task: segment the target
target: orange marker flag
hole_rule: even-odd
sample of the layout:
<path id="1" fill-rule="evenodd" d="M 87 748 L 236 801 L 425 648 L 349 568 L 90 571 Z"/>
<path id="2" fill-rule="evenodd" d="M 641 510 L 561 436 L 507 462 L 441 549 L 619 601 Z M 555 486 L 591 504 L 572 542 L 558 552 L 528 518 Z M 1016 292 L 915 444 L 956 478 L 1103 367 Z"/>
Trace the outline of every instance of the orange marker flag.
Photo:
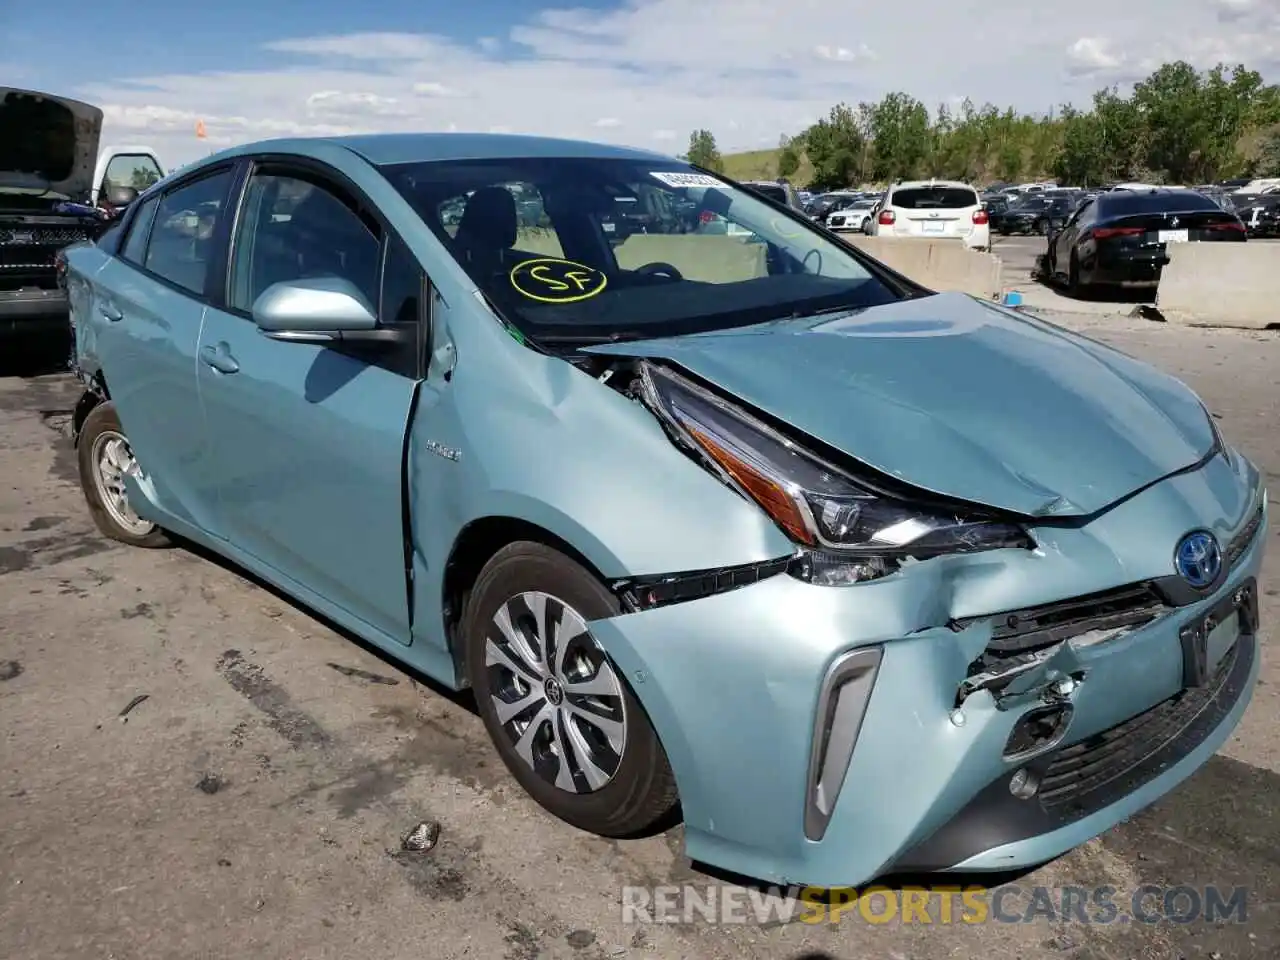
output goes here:
<path id="1" fill-rule="evenodd" d="M 207 138 L 207 133 L 204 121 L 202 120 L 197 120 L 195 127 L 195 137 L 202 140 Z"/>

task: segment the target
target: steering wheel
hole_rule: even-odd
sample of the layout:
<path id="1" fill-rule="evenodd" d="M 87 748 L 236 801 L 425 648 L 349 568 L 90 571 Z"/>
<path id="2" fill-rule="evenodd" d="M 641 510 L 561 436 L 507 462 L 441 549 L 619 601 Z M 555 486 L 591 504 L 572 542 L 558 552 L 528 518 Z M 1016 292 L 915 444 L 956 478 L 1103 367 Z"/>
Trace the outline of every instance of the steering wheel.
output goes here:
<path id="1" fill-rule="evenodd" d="M 635 269 L 634 273 L 646 276 L 665 276 L 673 280 L 683 280 L 684 278 L 680 271 L 674 266 L 665 262 L 651 262 Z"/>

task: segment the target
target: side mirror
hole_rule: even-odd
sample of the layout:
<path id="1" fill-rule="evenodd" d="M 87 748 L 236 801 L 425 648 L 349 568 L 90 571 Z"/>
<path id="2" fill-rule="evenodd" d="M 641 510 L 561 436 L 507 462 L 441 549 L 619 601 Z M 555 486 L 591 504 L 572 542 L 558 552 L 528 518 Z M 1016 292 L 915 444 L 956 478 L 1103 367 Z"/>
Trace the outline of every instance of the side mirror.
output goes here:
<path id="1" fill-rule="evenodd" d="M 120 185 L 111 185 L 106 192 L 106 198 L 113 207 L 120 208 L 126 207 L 138 198 L 139 191 L 132 187 Z"/>
<path id="2" fill-rule="evenodd" d="M 380 327 L 375 312 L 358 289 L 347 280 L 335 276 L 274 283 L 258 297 L 252 308 L 252 319 L 266 337 L 283 341 L 324 344 L 348 341 L 401 341 L 407 333 L 402 327 Z"/>

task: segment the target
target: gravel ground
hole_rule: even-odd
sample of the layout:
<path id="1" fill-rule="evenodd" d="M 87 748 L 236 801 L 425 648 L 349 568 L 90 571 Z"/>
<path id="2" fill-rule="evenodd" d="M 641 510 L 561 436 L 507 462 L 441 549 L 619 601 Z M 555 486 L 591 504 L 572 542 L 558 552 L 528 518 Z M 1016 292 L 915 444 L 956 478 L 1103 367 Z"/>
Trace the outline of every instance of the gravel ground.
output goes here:
<path id="1" fill-rule="evenodd" d="M 586 836 L 542 814 L 507 777 L 465 699 L 444 694 L 216 559 L 183 549 L 143 551 L 116 546 L 92 530 L 78 488 L 66 430 L 77 389 L 65 374 L 9 370 L 0 385 L 0 956 L 129 960 L 173 957 L 388 958 L 736 958 L 941 960 L 945 958 L 1272 958 L 1280 955 L 1280 928 L 1270 894 L 1280 888 L 1276 663 L 1267 655 L 1252 706 L 1236 736 L 1201 772 L 1158 805 L 1066 857 L 1015 881 L 1024 890 L 1034 885 L 1116 886 L 1121 902 L 1142 883 L 1250 888 L 1246 923 L 1225 925 L 1009 923 L 867 923 L 853 914 L 838 924 L 623 924 L 620 901 L 623 884 L 715 883 L 682 858 L 680 830 L 649 840 L 616 843 Z M 1186 378 L 1221 417 L 1225 433 L 1280 483 L 1280 336 L 1179 328 L 1102 315 L 1051 315 Z M 422 819 L 440 823 L 441 839 L 429 854 L 402 854 L 400 837 Z M 1280 619 L 1273 529 L 1271 562 L 1264 578 L 1263 623 Z"/>

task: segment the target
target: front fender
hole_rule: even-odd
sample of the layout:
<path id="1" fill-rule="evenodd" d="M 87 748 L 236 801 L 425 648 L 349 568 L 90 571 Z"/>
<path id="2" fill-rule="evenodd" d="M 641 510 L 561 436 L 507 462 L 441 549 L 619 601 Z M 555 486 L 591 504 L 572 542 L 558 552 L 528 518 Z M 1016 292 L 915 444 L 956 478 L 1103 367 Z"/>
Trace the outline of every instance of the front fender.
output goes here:
<path id="1" fill-rule="evenodd" d="M 606 578 L 701 570 L 758 562 L 786 555 L 794 546 L 767 516 L 677 449 L 649 410 L 564 361 L 511 344 L 524 354 L 525 376 L 512 378 L 495 365 L 460 362 L 449 386 L 437 393 L 429 389 L 411 428 L 409 451 L 412 495 L 425 509 L 412 511 L 415 519 L 448 517 L 444 524 L 414 522 L 417 543 L 438 563 L 446 557 L 459 530 L 486 517 L 510 517 L 541 527 L 573 546 Z"/>

